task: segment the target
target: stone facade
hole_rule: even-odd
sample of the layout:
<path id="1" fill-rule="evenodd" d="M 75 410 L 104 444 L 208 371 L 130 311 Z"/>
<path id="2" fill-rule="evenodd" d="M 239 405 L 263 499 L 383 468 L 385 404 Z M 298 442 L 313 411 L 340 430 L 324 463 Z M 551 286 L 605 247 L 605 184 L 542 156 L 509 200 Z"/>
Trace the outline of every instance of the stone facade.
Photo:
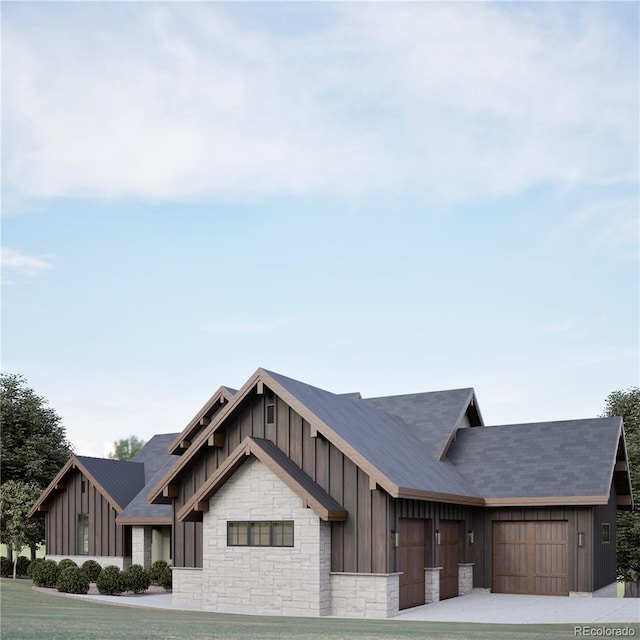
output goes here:
<path id="1" fill-rule="evenodd" d="M 303 506 L 301 499 L 260 461 L 251 457 L 240 468 L 210 500 L 209 507 L 203 518 L 203 542 L 202 603 L 205 610 L 224 612 L 299 616 L 327 615 L 330 611 L 330 524 L 321 520 L 312 510 Z M 269 547 L 227 546 L 227 521 L 277 521 L 292 520 L 294 524 L 294 547 Z"/>
<path id="2" fill-rule="evenodd" d="M 348 573 L 332 572 L 330 576 L 331 596 L 331 614 L 341 617 L 376 618 L 387 618 L 396 616 L 399 611 L 399 573 L 385 574 Z"/>
<path id="3" fill-rule="evenodd" d="M 100 556 L 78 555 L 48 555 L 47 553 L 46 558 L 58 562 L 64 558 L 68 558 L 74 561 L 80 567 L 86 560 L 93 560 L 99 563 L 103 567 L 112 565 L 124 570 L 133 563 L 131 557 L 125 556 Z"/>
<path id="4" fill-rule="evenodd" d="M 428 604 L 440 602 L 440 573 L 443 567 L 437 567 L 433 568 L 425 568 L 425 603 Z"/>
<path id="5" fill-rule="evenodd" d="M 175 606 L 191 608 L 201 608 L 202 604 L 202 588 L 203 572 L 202 568 L 182 568 L 172 567 L 172 601 Z"/>
<path id="6" fill-rule="evenodd" d="M 150 568 L 151 564 L 152 530 L 151 526 L 132 526 L 132 564 L 137 564 L 142 566 L 146 569 Z"/>
<path id="7" fill-rule="evenodd" d="M 461 596 L 469 594 L 473 591 L 473 571 L 474 563 L 458 564 L 458 595 Z"/>

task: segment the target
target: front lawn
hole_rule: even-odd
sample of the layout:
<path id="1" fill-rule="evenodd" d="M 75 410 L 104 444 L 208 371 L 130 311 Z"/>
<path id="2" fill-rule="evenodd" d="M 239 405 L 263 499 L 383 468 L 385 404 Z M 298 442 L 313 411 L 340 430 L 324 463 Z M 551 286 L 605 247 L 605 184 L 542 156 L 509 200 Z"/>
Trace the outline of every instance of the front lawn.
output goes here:
<path id="1" fill-rule="evenodd" d="M 573 637 L 573 625 L 498 625 L 395 621 L 373 621 L 320 618 L 286 618 L 159 610 L 100 604 L 34 591 L 30 580 L 1 579 L 0 584 L 1 608 L 0 635 L 3 640 L 279 640 L 545 640 L 559 640 Z"/>

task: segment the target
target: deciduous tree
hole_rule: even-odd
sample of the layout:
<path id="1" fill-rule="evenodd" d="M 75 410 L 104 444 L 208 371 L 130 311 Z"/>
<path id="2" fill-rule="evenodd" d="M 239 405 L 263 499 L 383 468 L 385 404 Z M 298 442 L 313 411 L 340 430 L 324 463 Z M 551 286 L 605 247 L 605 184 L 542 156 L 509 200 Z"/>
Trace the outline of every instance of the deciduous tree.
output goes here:
<path id="1" fill-rule="evenodd" d="M 131 437 L 119 440 L 114 443 L 114 450 L 107 456 L 112 459 L 129 460 L 143 447 L 144 441 L 139 439 L 135 436 L 131 436 Z"/>

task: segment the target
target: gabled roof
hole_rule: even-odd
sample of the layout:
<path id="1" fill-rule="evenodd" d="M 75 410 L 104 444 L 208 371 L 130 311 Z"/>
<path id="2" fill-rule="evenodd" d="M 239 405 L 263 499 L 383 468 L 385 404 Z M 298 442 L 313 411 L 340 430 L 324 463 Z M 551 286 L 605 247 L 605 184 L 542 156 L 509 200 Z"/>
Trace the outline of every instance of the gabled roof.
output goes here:
<path id="1" fill-rule="evenodd" d="M 144 463 L 145 472 L 145 484 L 123 510 L 116 520 L 117 524 L 144 524 L 167 525 L 172 523 L 172 506 L 162 504 L 150 504 L 146 498 L 148 492 L 170 469 L 175 463 L 178 458 L 168 453 L 168 445 L 175 439 L 178 433 L 154 435 L 132 459 L 132 461 Z"/>
<path id="2" fill-rule="evenodd" d="M 162 501 L 163 490 L 176 478 L 181 476 L 188 467 L 189 461 L 206 442 L 207 438 L 224 424 L 225 419 L 258 384 L 268 387 L 311 424 L 312 429 L 320 433 L 367 473 L 373 483 L 377 483 L 393 497 L 411 497 L 467 504 L 482 504 L 482 499 L 473 486 L 447 461 L 440 462 L 424 446 L 408 426 L 397 416 L 380 411 L 360 400 L 338 395 L 263 369 L 258 369 L 223 410 L 217 413 L 210 425 L 201 432 L 181 459 L 148 496 L 149 501 Z"/>
<path id="3" fill-rule="evenodd" d="M 623 441 L 622 420 L 618 417 L 614 417 L 485 427 L 481 429 L 460 429 L 449 451 L 448 458 L 458 471 L 478 489 L 488 505 L 546 504 L 603 504 L 608 503 L 619 443 Z"/>
<path id="4" fill-rule="evenodd" d="M 202 428 L 208 425 L 214 415 L 232 399 L 238 391 L 226 386 L 221 386 L 216 391 L 186 426 L 181 433 L 177 434 L 168 447 L 170 453 L 175 454 L 182 454 L 191 444 L 191 440 L 195 437 Z"/>
<path id="5" fill-rule="evenodd" d="M 179 521 L 191 521 L 201 519 L 203 511 L 208 510 L 208 501 L 248 458 L 251 454 L 262 462 L 311 508 L 324 521 L 345 521 L 348 515 L 341 505 L 317 484 L 270 441 L 249 436 L 244 439 L 213 474 L 196 492 L 177 514 Z"/>
<path id="6" fill-rule="evenodd" d="M 472 419 L 471 426 L 481 426 L 483 422 L 472 387 L 460 389 L 362 399 L 363 402 L 377 409 L 400 417 L 412 430 L 414 434 L 430 452 L 440 460 L 444 458 L 454 435 L 460 426 L 466 414 L 470 412 Z"/>
<path id="7" fill-rule="evenodd" d="M 145 484 L 144 477 L 144 465 L 139 462 L 124 461 L 82 456 L 72 456 L 41 495 L 28 514 L 30 517 L 46 509 L 44 507 L 56 491 L 64 490 L 66 486 L 64 481 L 67 476 L 77 470 L 83 473 L 115 510 L 119 514 Z"/>

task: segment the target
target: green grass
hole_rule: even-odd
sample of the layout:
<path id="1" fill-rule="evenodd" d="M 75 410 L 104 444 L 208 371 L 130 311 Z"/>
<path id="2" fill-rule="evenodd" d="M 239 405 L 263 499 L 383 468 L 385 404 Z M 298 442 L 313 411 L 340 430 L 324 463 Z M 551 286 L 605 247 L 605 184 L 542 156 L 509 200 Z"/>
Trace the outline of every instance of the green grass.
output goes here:
<path id="1" fill-rule="evenodd" d="M 321 618 L 285 618 L 158 610 L 100 604 L 34 591 L 30 580 L 1 579 L 0 584 L 1 610 L 0 632 L 2 640 L 223 640 L 513 640 L 560 640 L 574 637 L 572 625 L 497 625 L 425 622 L 348 620 Z"/>

